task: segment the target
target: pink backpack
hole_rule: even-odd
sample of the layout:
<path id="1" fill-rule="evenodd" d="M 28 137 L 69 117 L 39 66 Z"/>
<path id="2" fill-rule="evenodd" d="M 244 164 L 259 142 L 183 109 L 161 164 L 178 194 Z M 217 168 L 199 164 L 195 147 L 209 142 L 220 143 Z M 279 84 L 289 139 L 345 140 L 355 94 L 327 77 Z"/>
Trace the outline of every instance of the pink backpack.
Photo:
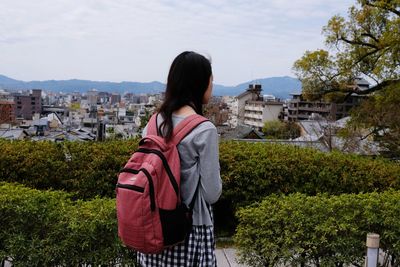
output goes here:
<path id="1" fill-rule="evenodd" d="M 181 202 L 180 193 L 180 159 L 177 147 L 181 140 L 197 126 L 208 119 L 196 114 L 188 116 L 174 128 L 172 140 L 166 144 L 164 138 L 158 135 L 157 124 L 157 113 L 150 118 L 148 125 L 146 137 L 140 140 L 138 149 L 131 157 L 119 174 L 116 189 L 116 204 L 118 224 L 118 234 L 123 243 L 130 248 L 143 253 L 160 253 L 166 248 L 184 241 L 192 226 L 192 211 L 197 190 L 189 208 Z"/>

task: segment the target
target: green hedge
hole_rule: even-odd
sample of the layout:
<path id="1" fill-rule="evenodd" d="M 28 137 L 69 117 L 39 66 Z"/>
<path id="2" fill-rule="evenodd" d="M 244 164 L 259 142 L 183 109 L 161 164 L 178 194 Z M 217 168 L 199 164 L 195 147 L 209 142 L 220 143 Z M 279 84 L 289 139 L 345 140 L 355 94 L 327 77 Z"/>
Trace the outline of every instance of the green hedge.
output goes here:
<path id="1" fill-rule="evenodd" d="M 230 142 L 220 144 L 220 152 L 221 172 L 225 185 L 226 192 L 225 196 L 239 203 L 245 202 L 250 203 L 272 193 L 293 193 L 298 192 L 310 195 L 322 193 L 336 194 L 381 191 L 391 188 L 400 189 L 400 165 L 395 163 L 380 159 L 373 159 L 350 154 L 345 154 L 338 152 L 325 153 L 310 149 L 293 146 L 259 143 Z"/>
<path id="2" fill-rule="evenodd" d="M 45 142 L 15 141 L 12 142 L 0 140 L 0 181 L 15 182 L 21 183 L 33 188 L 42 189 L 50 189 L 63 190 L 74 193 L 77 198 L 84 199 L 89 199 L 97 196 L 114 197 L 115 186 L 118 172 L 129 158 L 132 152 L 136 150 L 137 146 L 137 140 L 100 142 L 67 142 L 63 143 Z"/>
<path id="3" fill-rule="evenodd" d="M 366 158 L 354 155 L 348 155 L 337 152 L 327 153 L 319 152 L 312 149 L 299 148 L 294 146 L 241 142 L 221 142 L 220 149 L 221 175 L 224 182 L 224 196 L 236 203 L 250 203 L 272 193 L 288 193 L 299 192 L 311 195 L 323 192 L 334 194 L 378 191 L 394 188 L 400 189 L 400 165 L 383 160 Z M 76 193 L 79 198 L 83 199 L 92 198 L 96 196 L 114 197 L 115 184 L 118 172 L 123 166 L 137 147 L 137 139 L 127 141 L 91 142 L 70 142 L 62 143 L 18 141 L 14 142 L 0 141 L 0 180 L 10 182 L 17 182 L 39 189 L 60 189 Z"/>
<path id="4" fill-rule="evenodd" d="M 218 231 L 225 231 L 232 232 L 236 225 L 234 214 L 237 207 L 249 204 L 273 193 L 282 193 L 286 194 L 298 192 L 313 195 L 320 193 L 336 194 L 381 191 L 391 188 L 400 189 L 400 165 L 395 163 L 379 159 L 373 159 L 352 155 L 347 155 L 337 152 L 328 153 L 292 146 L 261 143 L 235 142 L 221 142 L 220 147 L 220 154 L 221 174 L 223 181 L 223 194 L 215 209 L 216 226 Z M 52 143 L 48 142 L 6 141 L 0 141 L 0 181 L 15 182 L 21 183 L 34 188 L 63 190 L 73 193 L 75 198 L 90 199 L 97 196 L 113 198 L 117 174 L 137 147 L 138 139 L 127 141 L 89 142 L 84 143 L 78 142 Z"/>
<path id="5" fill-rule="evenodd" d="M 0 183 L 0 218 L 1 222 L 0 233 L 0 260 L 7 258 L 12 261 L 13 266 L 81 266 L 88 264 L 95 266 L 103 265 L 110 266 L 117 266 L 117 264 L 124 264 L 124 266 L 135 266 L 135 254 L 122 246 L 118 238 L 115 207 L 115 201 L 111 199 L 95 199 L 88 201 L 74 201 L 70 199 L 70 195 L 64 192 L 54 191 L 41 191 L 24 187 L 20 185 L 5 183 Z"/>
<path id="6" fill-rule="evenodd" d="M 279 266 L 284 263 L 293 266 L 340 266 L 351 264 L 362 267 L 366 248 L 365 244 L 367 233 L 372 232 L 380 234 L 380 248 L 393 258 L 392 266 L 399 266 L 400 259 L 400 191 L 390 190 L 382 193 L 346 194 L 335 196 L 329 196 L 325 194 L 319 194 L 315 196 L 307 196 L 299 193 L 286 196 L 271 195 L 260 202 L 239 210 L 237 214 L 240 222 L 235 237 L 241 260 L 252 266 Z"/>
<path id="7" fill-rule="evenodd" d="M 400 189 L 400 165 L 383 159 L 374 159 L 337 152 L 326 153 L 306 148 L 301 148 L 294 146 L 274 144 L 239 142 L 222 142 L 220 146 L 220 154 L 221 174 L 223 181 L 223 195 L 216 207 L 216 220 L 218 228 L 223 228 L 232 234 L 236 226 L 236 220 L 233 215 L 236 208 L 258 201 L 271 194 L 278 193 L 288 194 L 297 192 L 309 195 L 315 195 L 319 193 L 327 193 L 336 195 L 344 193 L 353 193 L 383 191 L 391 188 Z"/>

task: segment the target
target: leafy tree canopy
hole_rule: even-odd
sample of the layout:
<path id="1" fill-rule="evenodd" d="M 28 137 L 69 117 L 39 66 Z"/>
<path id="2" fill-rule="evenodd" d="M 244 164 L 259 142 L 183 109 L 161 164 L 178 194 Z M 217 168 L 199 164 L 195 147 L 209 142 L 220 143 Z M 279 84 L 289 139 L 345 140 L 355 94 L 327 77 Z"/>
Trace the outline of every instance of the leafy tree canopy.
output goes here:
<path id="1" fill-rule="evenodd" d="M 292 122 L 284 122 L 277 120 L 273 121 L 266 121 L 263 126 L 262 130 L 265 135 L 266 138 L 271 139 L 292 139 L 296 138 L 300 136 L 300 128 L 296 123 Z"/>
<path id="2" fill-rule="evenodd" d="M 361 140 L 370 137 L 379 142 L 382 149 L 382 154 L 389 157 L 394 158 L 400 157 L 400 118 L 398 109 L 400 106 L 400 87 L 389 86 L 386 88 L 379 91 L 365 101 L 358 107 L 351 112 L 352 117 L 347 126 L 342 133 L 344 137 Z"/>
<path id="3" fill-rule="evenodd" d="M 328 23 L 323 29 L 328 50 L 307 51 L 300 59 L 295 62 L 293 68 L 298 78 L 302 81 L 303 95 L 310 100 L 314 100 L 324 98 L 329 101 L 341 102 L 352 94 L 369 95 L 368 99 L 363 101 L 358 109 L 353 110 L 350 122 L 343 133 L 349 137 L 355 139 L 355 143 L 368 137 L 372 137 L 383 148 L 382 152 L 390 157 L 400 157 L 400 123 L 397 109 L 400 105 L 400 0 L 357 0 L 356 4 L 350 7 L 346 18 L 337 15 L 331 18 Z M 360 89 L 355 82 L 357 77 L 365 78 L 373 84 L 367 89 Z"/>
<path id="4" fill-rule="evenodd" d="M 356 5 L 350 7 L 346 18 L 337 15 L 331 18 L 328 23 L 323 29 L 328 50 L 307 51 L 300 59 L 295 62 L 293 68 L 297 76 L 301 80 L 305 97 L 311 100 L 319 99 L 326 94 L 339 93 L 346 96 L 352 93 L 360 94 L 366 94 L 383 89 L 390 85 L 400 86 L 400 0 L 357 0 Z M 361 90 L 355 86 L 355 77 L 363 77 L 374 83 L 368 90 Z"/>

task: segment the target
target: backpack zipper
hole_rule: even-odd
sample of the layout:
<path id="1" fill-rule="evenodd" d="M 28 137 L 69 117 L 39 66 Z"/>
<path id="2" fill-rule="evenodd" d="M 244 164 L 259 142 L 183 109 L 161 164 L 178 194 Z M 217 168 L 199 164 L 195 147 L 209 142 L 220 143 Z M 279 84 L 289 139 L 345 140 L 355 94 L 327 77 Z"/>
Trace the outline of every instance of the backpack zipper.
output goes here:
<path id="1" fill-rule="evenodd" d="M 146 169 L 142 168 L 138 170 L 133 169 L 129 168 L 124 168 L 119 172 L 124 172 L 128 173 L 137 174 L 141 171 L 144 173 L 148 180 L 149 184 L 149 191 L 150 197 L 151 211 L 155 211 L 155 201 L 154 186 L 152 178 L 150 174 Z M 127 186 L 132 187 L 130 186 L 142 189 L 141 188 L 133 185 L 127 185 L 117 184 L 117 187 L 120 187 L 125 188 L 124 186 L 129 187 Z M 133 189 L 133 190 L 138 191 L 138 190 Z M 143 187 L 143 191 L 144 193 L 144 189 Z M 129 188 L 127 188 L 127 189 L 131 189 Z"/>
<path id="2" fill-rule="evenodd" d="M 118 188 L 122 188 L 131 190 L 136 191 L 142 193 L 144 192 L 144 188 L 143 187 L 135 186 L 136 185 L 122 184 L 118 183 L 117 186 Z"/>
<path id="3" fill-rule="evenodd" d="M 158 155 L 162 161 L 165 169 L 167 173 L 171 183 L 177 196 L 179 196 L 179 188 L 175 178 L 168 164 L 168 162 L 165 157 L 160 151 L 153 149 L 139 148 L 136 152 L 146 153 L 147 154 L 152 153 Z"/>

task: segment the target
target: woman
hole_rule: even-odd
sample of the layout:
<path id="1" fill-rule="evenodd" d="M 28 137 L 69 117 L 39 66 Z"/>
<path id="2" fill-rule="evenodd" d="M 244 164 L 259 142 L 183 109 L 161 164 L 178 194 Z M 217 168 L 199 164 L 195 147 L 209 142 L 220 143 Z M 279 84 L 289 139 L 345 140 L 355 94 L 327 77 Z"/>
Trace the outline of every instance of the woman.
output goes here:
<path id="1" fill-rule="evenodd" d="M 146 254 L 138 253 L 138 262 L 143 266 L 186 266 L 202 266 L 207 267 L 216 266 L 215 247 L 211 205 L 217 201 L 221 193 L 222 187 L 219 169 L 218 148 L 218 139 L 216 127 L 209 120 L 199 125 L 182 140 L 178 146 L 181 163 L 181 199 L 188 206 L 194 198 L 193 219 L 192 230 L 184 242 L 165 250 L 160 254 Z M 182 53 L 176 57 L 170 68 L 167 83 L 164 102 L 159 110 L 158 123 L 159 131 L 166 140 L 170 140 L 172 136 L 172 131 L 175 126 L 186 117 L 195 113 L 203 115 L 202 105 L 208 103 L 211 96 L 213 79 L 210 61 L 203 56 L 194 52 L 187 52 Z M 147 135 L 145 126 L 143 135 Z"/>

